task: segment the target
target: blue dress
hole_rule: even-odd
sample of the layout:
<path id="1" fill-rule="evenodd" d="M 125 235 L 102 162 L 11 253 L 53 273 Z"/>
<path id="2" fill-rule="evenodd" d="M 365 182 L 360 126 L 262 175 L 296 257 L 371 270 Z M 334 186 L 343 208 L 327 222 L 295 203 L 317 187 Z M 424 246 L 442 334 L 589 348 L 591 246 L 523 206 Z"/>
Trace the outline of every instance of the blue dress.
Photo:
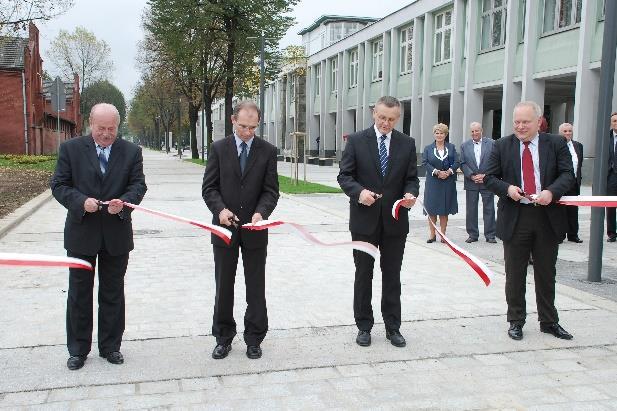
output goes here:
<path id="1" fill-rule="evenodd" d="M 454 145 L 446 142 L 444 157 L 440 158 L 436 148 L 436 144 L 434 142 L 424 148 L 422 156 L 422 164 L 426 171 L 426 178 L 424 192 L 424 206 L 430 215 L 443 215 L 456 214 L 458 209 L 456 186 L 456 171 L 459 167 L 460 163 L 459 158 Z M 451 168 L 455 173 L 446 179 L 440 179 L 432 174 L 434 169 L 446 171 Z"/>

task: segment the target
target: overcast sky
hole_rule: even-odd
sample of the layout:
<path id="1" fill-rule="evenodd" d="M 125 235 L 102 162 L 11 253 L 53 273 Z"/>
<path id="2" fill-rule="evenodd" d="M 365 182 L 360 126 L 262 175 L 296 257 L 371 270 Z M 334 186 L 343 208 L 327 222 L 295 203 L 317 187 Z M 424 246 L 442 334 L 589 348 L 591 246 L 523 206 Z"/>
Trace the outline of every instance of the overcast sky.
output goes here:
<path id="1" fill-rule="evenodd" d="M 142 11 L 146 5 L 146 0 L 80 0 L 75 0 L 75 5 L 66 13 L 48 22 L 39 22 L 41 53 L 44 60 L 44 69 L 53 75 L 58 73 L 47 57 L 50 44 L 61 29 L 73 31 L 76 26 L 80 25 L 92 32 L 99 39 L 105 40 L 111 49 L 114 68 L 112 81 L 124 94 L 126 99 L 130 100 L 134 88 L 141 76 L 135 58 L 138 43 L 143 37 L 141 22 Z M 322 15 L 326 14 L 347 15 L 381 18 L 409 4 L 413 0 L 389 0 L 384 3 L 365 0 L 302 0 L 294 9 L 292 15 L 297 20 L 280 43 L 281 48 L 294 44 L 301 45 L 301 37 L 296 33 L 308 26 Z"/>

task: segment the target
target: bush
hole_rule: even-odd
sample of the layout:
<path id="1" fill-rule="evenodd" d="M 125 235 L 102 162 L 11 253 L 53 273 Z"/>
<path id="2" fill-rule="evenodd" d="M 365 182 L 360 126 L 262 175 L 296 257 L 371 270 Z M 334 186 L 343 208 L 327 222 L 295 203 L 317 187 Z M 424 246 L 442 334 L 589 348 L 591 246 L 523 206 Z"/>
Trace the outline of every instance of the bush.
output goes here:
<path id="1" fill-rule="evenodd" d="M 54 156 L 38 155 L 39 156 L 31 155 L 26 155 L 4 154 L 0 154 L 0 160 L 6 160 L 14 164 L 35 164 L 52 161 L 56 158 Z"/>

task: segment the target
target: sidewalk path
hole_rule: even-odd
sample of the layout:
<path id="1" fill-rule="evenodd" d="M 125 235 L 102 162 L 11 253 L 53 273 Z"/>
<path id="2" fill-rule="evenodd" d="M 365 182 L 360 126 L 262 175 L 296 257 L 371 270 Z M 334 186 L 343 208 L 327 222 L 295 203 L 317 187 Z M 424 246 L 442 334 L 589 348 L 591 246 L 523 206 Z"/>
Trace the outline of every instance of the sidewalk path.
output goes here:
<path id="1" fill-rule="evenodd" d="M 4 268 L 0 269 L 0 408 L 83 409 L 151 408 L 160 407 L 208 409 L 314 409 L 334 408 L 433 409 L 617 409 L 617 303 L 559 283 L 557 301 L 563 325 L 576 336 L 571 342 L 540 333 L 536 320 L 533 287 L 528 284 L 528 321 L 523 342 L 510 341 L 506 333 L 503 268 L 496 259 L 487 261 L 498 276 L 489 288 L 444 246 L 425 243 L 426 228 L 416 208 L 411 219 L 417 222 L 409 236 L 402 275 L 403 331 L 409 344 L 404 349 L 395 348 L 386 341 L 381 321 L 373 329 L 373 346 L 364 349 L 356 345 L 352 308 L 353 262 L 350 250 L 311 247 L 283 228 L 271 231 L 267 271 L 267 295 L 271 330 L 263 344 L 264 355 L 261 360 L 247 360 L 241 339 L 242 317 L 245 309 L 243 275 L 237 277 L 235 314 L 240 332 L 228 359 L 216 361 L 210 355 L 215 342 L 210 334 L 214 292 L 213 262 L 209 236 L 198 229 L 134 212 L 135 244 L 126 278 L 127 324 L 122 350 L 127 363 L 115 367 L 97 356 L 96 343 L 83 369 L 72 372 L 67 370 L 64 325 L 67 273 L 64 269 Z M 203 167 L 150 151 L 144 153 L 148 190 L 142 205 L 209 222 L 211 217 L 200 196 Z M 283 196 L 273 217 L 302 223 L 325 242 L 349 239 L 347 228 L 347 198 L 343 195 Z M 63 255 L 62 238 L 65 210 L 52 200 L 0 240 L 0 251 Z M 374 307 L 378 321 L 381 280 L 377 269 L 374 284 Z M 501 254 L 501 245 L 491 245 L 490 254 Z M 462 220 L 454 218 L 452 227 L 461 225 Z M 477 243 L 479 248 L 489 249 L 489 244 Z"/>

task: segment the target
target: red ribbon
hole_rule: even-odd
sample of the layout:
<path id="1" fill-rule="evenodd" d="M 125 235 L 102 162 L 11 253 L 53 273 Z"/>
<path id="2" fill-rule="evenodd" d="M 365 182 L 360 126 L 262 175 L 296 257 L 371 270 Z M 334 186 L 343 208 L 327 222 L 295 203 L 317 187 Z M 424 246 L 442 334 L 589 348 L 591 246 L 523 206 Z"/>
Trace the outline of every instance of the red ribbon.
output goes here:
<path id="1" fill-rule="evenodd" d="M 429 217 L 428 220 L 435 230 L 449 247 L 456 254 L 475 271 L 485 284 L 486 286 L 490 285 L 493 274 L 489 268 L 480 260 L 472 254 L 458 246 L 445 236 Z M 401 204 L 405 199 L 399 199 L 393 204 L 392 211 L 392 215 L 397 221 L 399 218 L 399 213 Z M 425 212 L 427 211 L 420 200 L 416 199 L 422 206 Z"/>
<path id="2" fill-rule="evenodd" d="M 3 253 L 0 253 L 0 265 L 15 266 L 33 266 L 56 267 L 64 267 L 84 269 L 92 271 L 93 269 L 92 265 L 88 262 L 80 259 L 69 257 L 61 257 L 36 254 Z"/>
<path id="3" fill-rule="evenodd" d="M 562 205 L 577 206 L 600 207 L 602 208 L 607 207 L 617 207 L 617 196 L 562 196 L 557 203 Z"/>

